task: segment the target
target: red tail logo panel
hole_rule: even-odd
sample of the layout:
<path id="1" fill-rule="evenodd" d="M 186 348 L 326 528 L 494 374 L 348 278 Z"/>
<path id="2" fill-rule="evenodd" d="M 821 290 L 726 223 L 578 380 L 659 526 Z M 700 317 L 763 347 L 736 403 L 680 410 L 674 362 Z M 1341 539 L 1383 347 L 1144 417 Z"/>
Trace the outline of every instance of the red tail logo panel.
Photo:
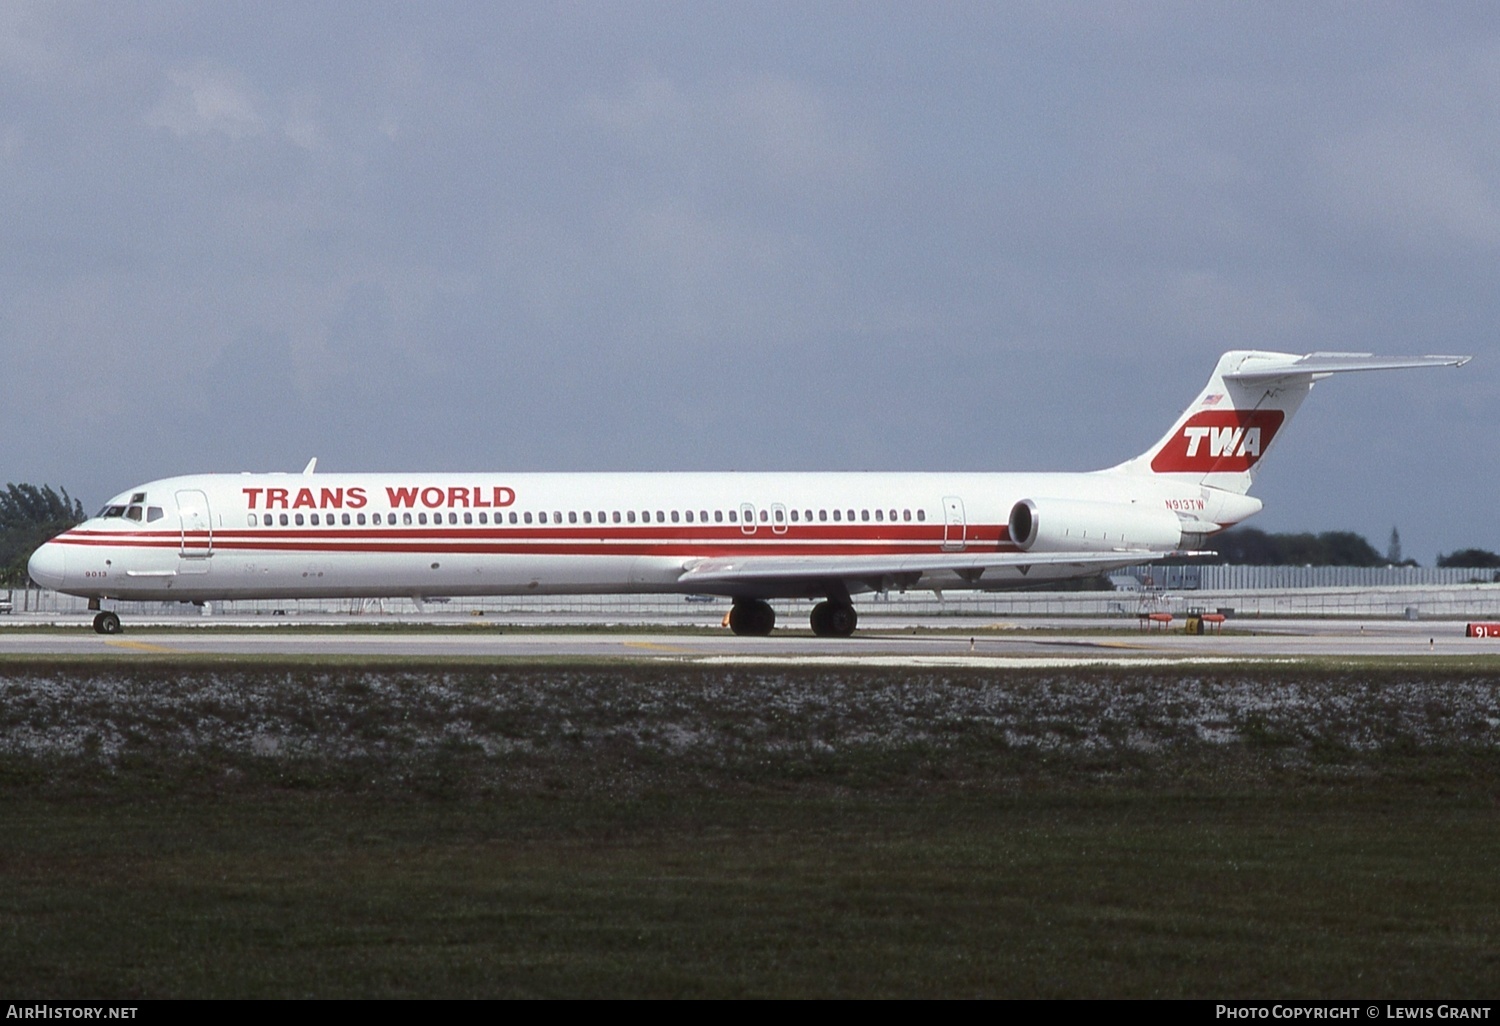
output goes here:
<path id="1" fill-rule="evenodd" d="M 1160 473 L 1183 472 L 1244 472 L 1254 465 L 1269 445 L 1285 419 L 1284 411 L 1278 410 L 1241 411 L 1233 410 L 1211 410 L 1199 412 L 1190 417 L 1151 461 L 1152 470 Z"/>

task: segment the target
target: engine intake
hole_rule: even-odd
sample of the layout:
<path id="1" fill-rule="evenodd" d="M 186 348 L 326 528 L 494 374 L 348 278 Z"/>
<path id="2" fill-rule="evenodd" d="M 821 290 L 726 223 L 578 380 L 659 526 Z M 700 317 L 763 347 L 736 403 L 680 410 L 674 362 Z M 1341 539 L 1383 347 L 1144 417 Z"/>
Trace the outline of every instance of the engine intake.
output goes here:
<path id="1" fill-rule="evenodd" d="M 1182 546 L 1184 538 L 1183 524 L 1177 514 L 1167 509 L 1132 504 L 1063 499 L 1025 499 L 1013 505 L 1008 522 L 1010 540 L 1023 551 L 1048 552 L 1107 552 L 1125 549 L 1177 550 Z"/>

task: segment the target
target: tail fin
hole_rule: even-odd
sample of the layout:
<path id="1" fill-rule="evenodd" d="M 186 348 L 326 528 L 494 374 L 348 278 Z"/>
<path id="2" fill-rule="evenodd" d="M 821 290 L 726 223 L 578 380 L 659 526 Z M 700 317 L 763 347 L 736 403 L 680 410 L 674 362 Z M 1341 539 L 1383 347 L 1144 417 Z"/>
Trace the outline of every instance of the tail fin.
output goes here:
<path id="1" fill-rule="evenodd" d="M 1463 365 L 1470 356 L 1377 357 L 1368 354 L 1316 353 L 1303 356 L 1267 351 L 1230 351 L 1220 359 L 1207 385 L 1164 437 L 1147 452 L 1112 469 L 1125 472 L 1164 475 L 1242 495 L 1251 489 L 1259 464 L 1318 379 L 1340 372 Z"/>

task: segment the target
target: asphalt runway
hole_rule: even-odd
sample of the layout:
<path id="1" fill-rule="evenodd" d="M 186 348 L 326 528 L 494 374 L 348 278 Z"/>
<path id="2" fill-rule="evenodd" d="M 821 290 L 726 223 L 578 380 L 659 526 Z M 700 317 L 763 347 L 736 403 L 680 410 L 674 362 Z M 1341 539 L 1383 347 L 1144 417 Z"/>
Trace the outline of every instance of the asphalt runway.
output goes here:
<path id="1" fill-rule="evenodd" d="M 577 617 L 528 616 L 526 622 L 501 624 L 432 617 L 381 623 L 388 630 L 350 629 L 347 618 L 298 618 L 295 625 L 262 617 L 185 617 L 127 624 L 126 634 L 105 637 L 92 632 L 86 620 L 16 616 L 0 626 L 0 655 L 86 655 L 177 654 L 207 656 L 341 656 L 486 659 L 567 658 L 738 663 L 913 665 L 1069 665 L 1169 660 L 1214 661 L 1250 658 L 1401 657 L 1500 655 L 1500 639 L 1467 638 L 1462 621 L 1231 620 L 1222 634 L 1189 635 L 1180 629 L 1138 631 L 1133 621 L 1117 619 L 929 620 L 870 619 L 852 639 L 826 639 L 794 628 L 763 638 L 740 638 L 723 629 L 705 628 L 699 633 L 671 633 L 650 622 L 594 632 Z M 66 623 L 68 630 L 40 629 Z"/>

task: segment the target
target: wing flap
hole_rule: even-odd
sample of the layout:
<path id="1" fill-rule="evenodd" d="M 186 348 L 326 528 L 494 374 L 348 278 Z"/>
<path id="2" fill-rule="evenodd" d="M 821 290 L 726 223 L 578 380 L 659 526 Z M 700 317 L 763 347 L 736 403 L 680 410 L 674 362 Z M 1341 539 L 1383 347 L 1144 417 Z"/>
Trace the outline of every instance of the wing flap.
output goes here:
<path id="1" fill-rule="evenodd" d="M 1100 553 L 933 553 L 920 555 L 823 557 L 819 556 L 752 556 L 701 560 L 687 569 L 677 578 L 684 587 L 731 586 L 735 584 L 811 583 L 835 580 L 850 581 L 888 580 L 910 584 L 924 578 L 951 574 L 960 581 L 973 585 L 988 571 L 1006 569 L 1024 574 L 1034 566 L 1063 566 L 1105 569 L 1129 566 L 1173 555 L 1202 555 L 1207 553 L 1174 553 L 1143 549 L 1134 549 Z"/>

